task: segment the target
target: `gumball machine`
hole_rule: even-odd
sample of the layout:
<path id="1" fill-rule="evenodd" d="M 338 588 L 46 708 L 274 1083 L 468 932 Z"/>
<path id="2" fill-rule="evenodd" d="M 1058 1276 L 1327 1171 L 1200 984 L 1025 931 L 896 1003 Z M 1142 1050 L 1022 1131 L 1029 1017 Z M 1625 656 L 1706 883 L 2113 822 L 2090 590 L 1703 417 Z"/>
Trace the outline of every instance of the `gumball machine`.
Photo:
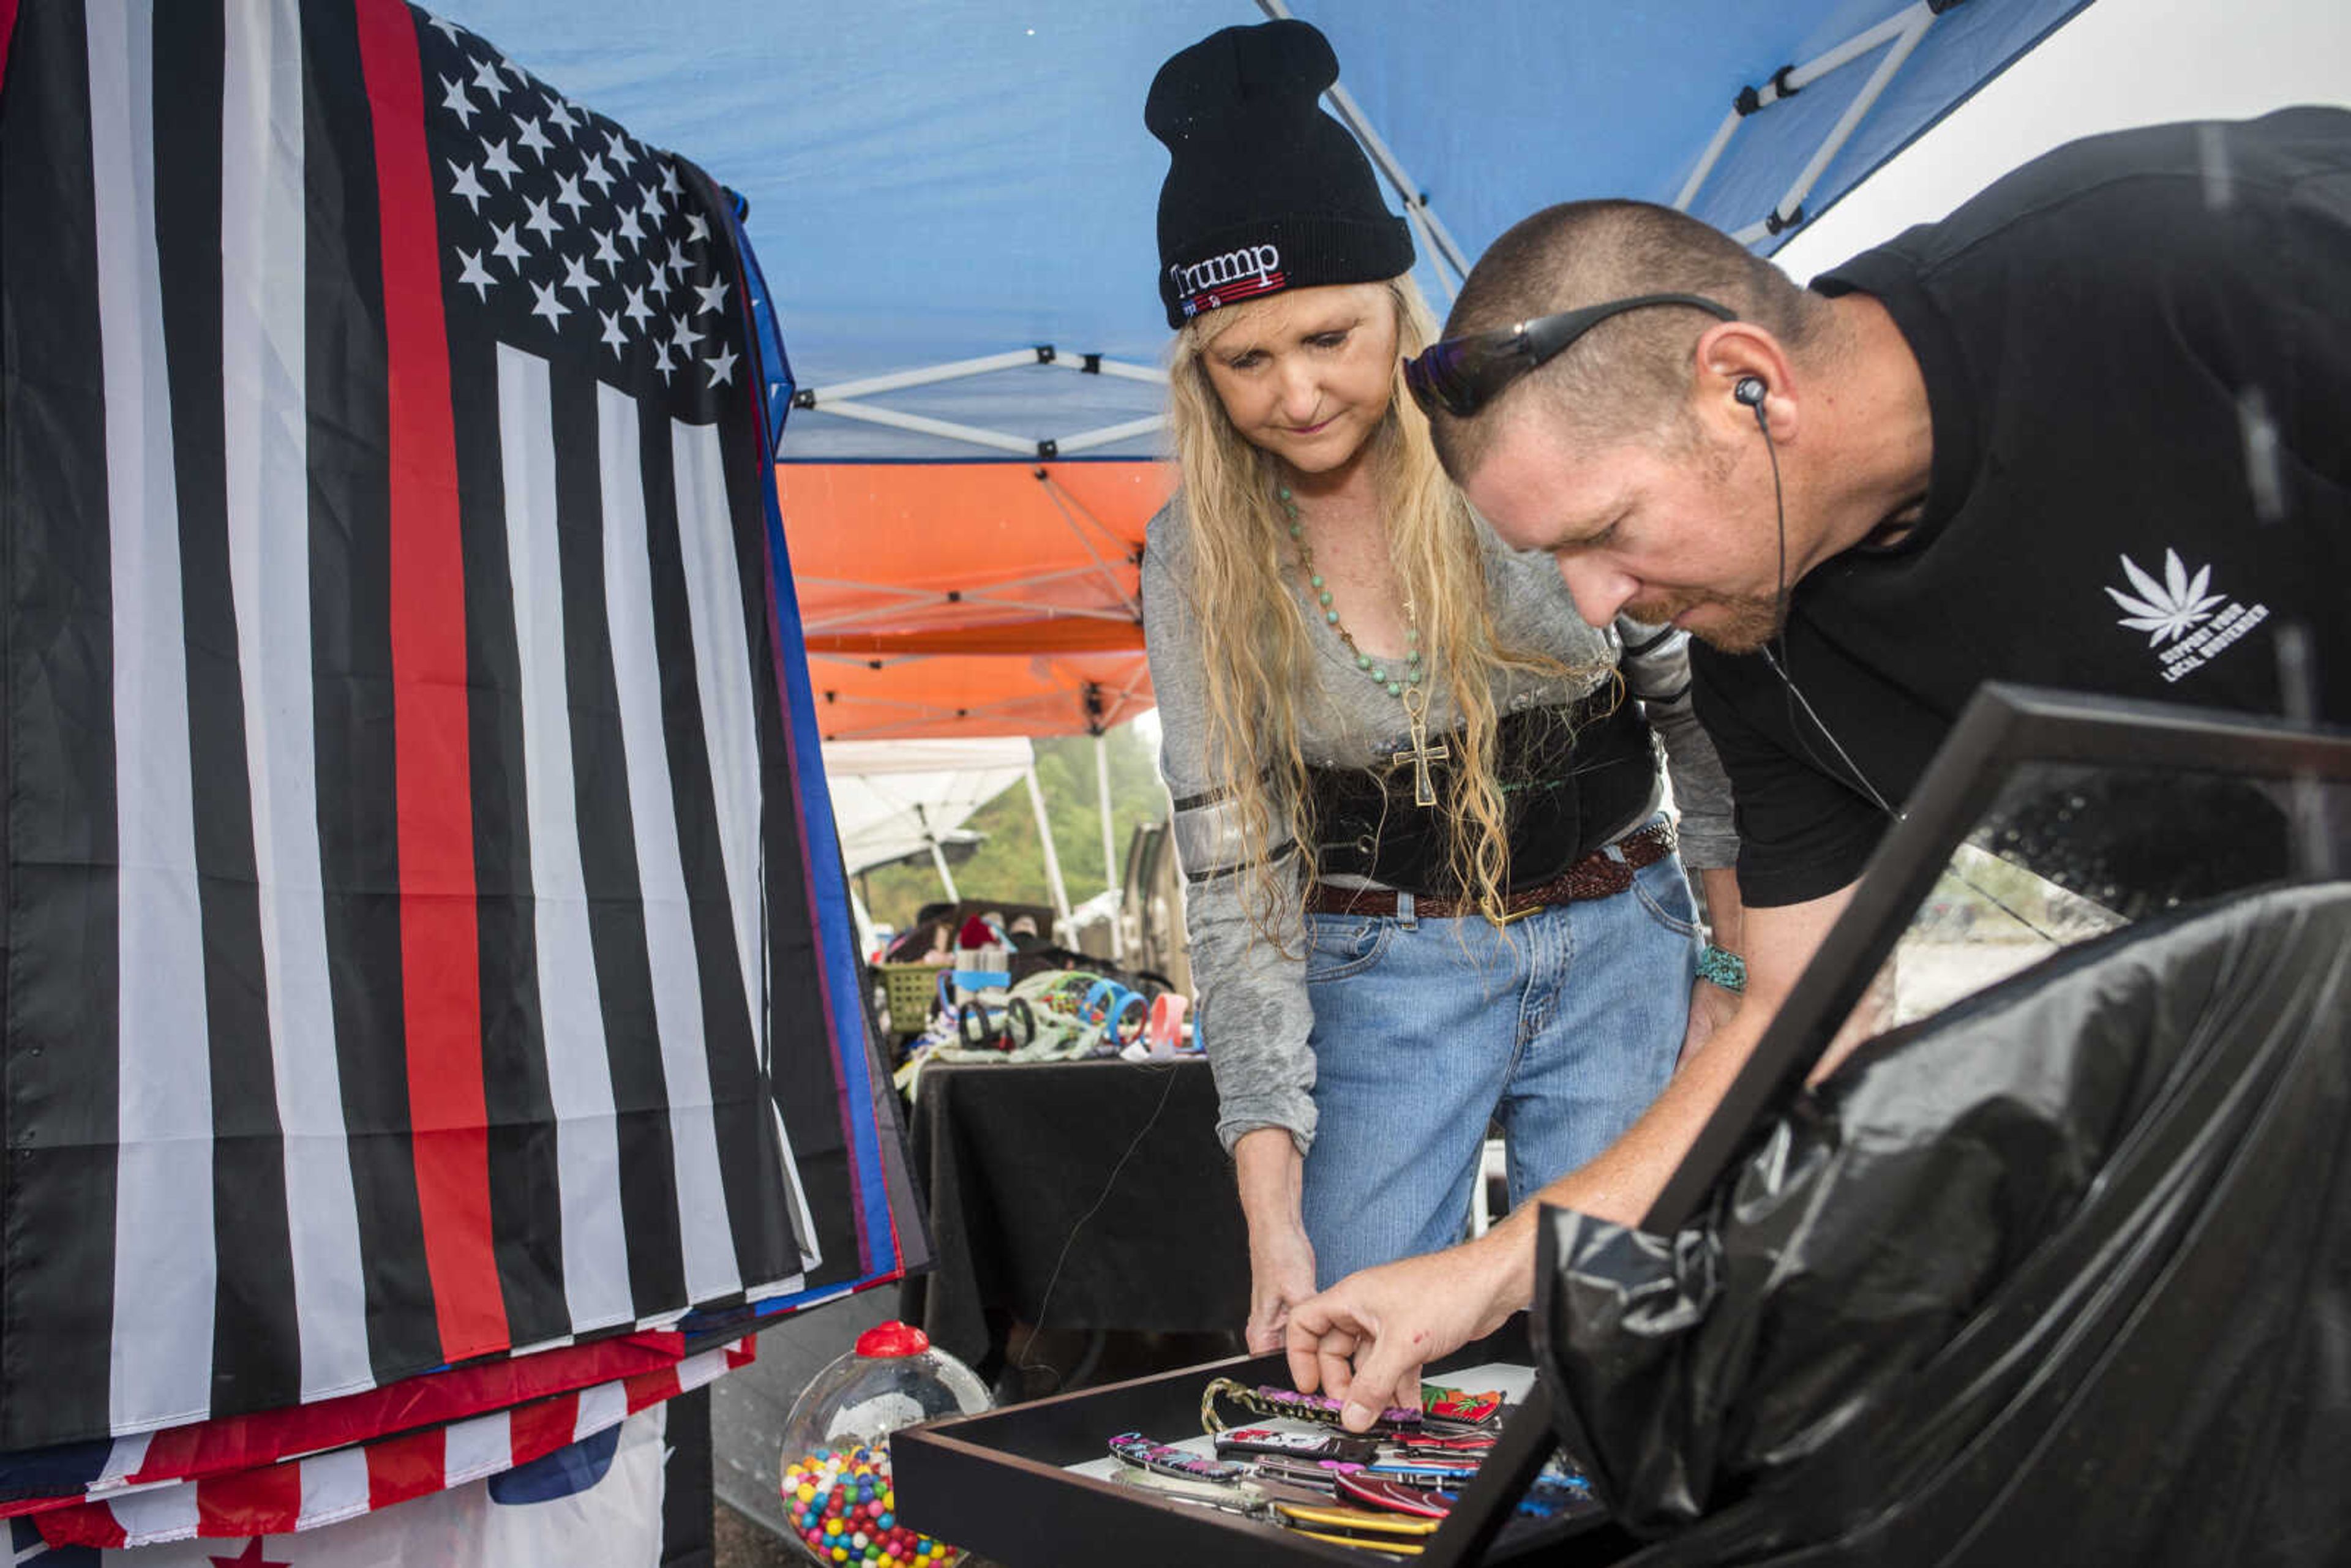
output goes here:
<path id="1" fill-rule="evenodd" d="M 963 1559 L 961 1551 L 906 1528 L 897 1521 L 887 1439 L 895 1430 L 935 1418 L 983 1411 L 992 1405 L 985 1385 L 968 1365 L 933 1346 L 921 1330 L 892 1321 L 861 1334 L 852 1350 L 820 1371 L 797 1400 L 785 1421 L 780 1491 L 793 1542 L 811 1562 L 833 1568 L 949 1568 Z"/>

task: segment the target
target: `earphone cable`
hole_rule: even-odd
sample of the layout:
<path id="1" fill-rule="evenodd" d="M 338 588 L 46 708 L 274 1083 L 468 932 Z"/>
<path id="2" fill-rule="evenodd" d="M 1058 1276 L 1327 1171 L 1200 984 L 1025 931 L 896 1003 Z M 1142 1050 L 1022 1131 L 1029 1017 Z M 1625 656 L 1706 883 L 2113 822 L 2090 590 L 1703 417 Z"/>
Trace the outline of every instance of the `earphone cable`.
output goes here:
<path id="1" fill-rule="evenodd" d="M 1777 528 L 1778 557 L 1774 626 L 1782 652 L 1776 657 L 1768 640 L 1761 650 L 1765 662 L 1780 678 L 1792 701 L 1788 715 L 1790 731 L 1811 754 L 1811 747 L 1795 718 L 1795 706 L 1800 705 L 1812 725 L 1833 749 L 1845 769 L 1880 811 L 1897 823 L 1905 815 L 1888 803 L 1814 709 L 1793 679 L 1786 636 L 1791 589 L 1787 580 L 1784 500 L 1780 467 L 1762 402 L 1760 398 L 1751 407 L 1764 440 L 1772 475 Z M 1944 873 L 2053 946 L 2064 946 L 2058 938 L 1959 870 L 1954 862 Z M 1823 760 L 1812 753 L 1815 764 Z"/>
<path id="2" fill-rule="evenodd" d="M 1777 541 L 1774 628 L 1781 652 L 1776 657 L 1768 640 L 1761 651 L 1767 664 L 1779 676 L 1795 705 L 1800 705 L 1812 725 L 1829 744 L 1846 771 L 1876 807 L 1889 818 L 1899 822 L 1904 815 L 1886 800 L 1809 703 L 1792 678 L 1786 632 L 1792 597 L 1787 570 L 1784 495 L 1781 470 L 1763 402 L 1760 397 L 1750 407 L 1765 444 L 1773 484 Z M 1789 712 L 1790 730 L 1801 739 L 1803 728 L 1796 723 L 1792 706 Z"/>

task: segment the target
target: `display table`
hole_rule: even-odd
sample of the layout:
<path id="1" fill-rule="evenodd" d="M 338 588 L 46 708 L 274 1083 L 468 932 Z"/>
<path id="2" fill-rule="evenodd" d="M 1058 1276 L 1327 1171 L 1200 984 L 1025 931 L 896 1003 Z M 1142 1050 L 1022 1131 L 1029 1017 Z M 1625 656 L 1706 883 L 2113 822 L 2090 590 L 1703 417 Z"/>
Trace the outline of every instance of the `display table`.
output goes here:
<path id="1" fill-rule="evenodd" d="M 1058 1330 L 1188 1333 L 1238 1330 L 1246 1319 L 1249 1279 L 1245 1229 L 1227 1159 L 1214 1134 L 1217 1095 L 1204 1058 L 1143 1063 L 1109 1060 L 1066 1063 L 935 1065 L 922 1071 L 909 1130 L 914 1180 L 929 1207 L 936 1270 L 904 1284 L 901 1315 L 924 1328 L 935 1343 L 993 1376 L 1013 1322 Z"/>

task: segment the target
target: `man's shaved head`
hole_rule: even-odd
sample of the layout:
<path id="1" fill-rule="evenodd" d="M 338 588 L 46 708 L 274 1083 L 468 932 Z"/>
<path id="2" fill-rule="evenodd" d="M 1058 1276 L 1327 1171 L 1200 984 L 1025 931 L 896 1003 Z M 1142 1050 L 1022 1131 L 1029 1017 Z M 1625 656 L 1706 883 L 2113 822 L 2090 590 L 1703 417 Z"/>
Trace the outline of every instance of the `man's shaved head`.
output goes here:
<path id="1" fill-rule="evenodd" d="M 1773 334 L 1792 351 L 1804 345 L 1824 316 L 1824 302 L 1796 287 L 1779 269 L 1710 226 L 1667 207 L 1611 199 L 1558 204 L 1521 221 L 1498 239 L 1473 268 L 1445 325 L 1447 338 L 1505 329 L 1534 317 L 1642 294 L 1674 292 L 1708 296 Z M 1502 423 L 1519 413 L 1537 412 L 1583 441 L 1647 439 L 1672 445 L 1683 436 L 1696 339 L 1714 319 L 1696 308 L 1662 306 L 1629 311 L 1604 321 L 1552 361 L 1510 385 L 1480 413 L 1465 420 L 1437 413 L 1430 420 L 1439 457 L 1458 484 L 1475 472 Z"/>

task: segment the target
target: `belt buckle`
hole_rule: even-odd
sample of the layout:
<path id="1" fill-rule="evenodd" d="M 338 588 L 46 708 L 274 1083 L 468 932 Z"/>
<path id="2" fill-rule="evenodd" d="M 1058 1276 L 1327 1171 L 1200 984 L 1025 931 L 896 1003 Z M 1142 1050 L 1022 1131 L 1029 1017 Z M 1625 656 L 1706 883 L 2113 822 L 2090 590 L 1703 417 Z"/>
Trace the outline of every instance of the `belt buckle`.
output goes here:
<path id="1" fill-rule="evenodd" d="M 1498 917 L 1489 913 L 1485 917 L 1498 929 L 1505 928 L 1537 913 L 1543 905 L 1538 903 L 1519 910 L 1507 912 Z"/>

